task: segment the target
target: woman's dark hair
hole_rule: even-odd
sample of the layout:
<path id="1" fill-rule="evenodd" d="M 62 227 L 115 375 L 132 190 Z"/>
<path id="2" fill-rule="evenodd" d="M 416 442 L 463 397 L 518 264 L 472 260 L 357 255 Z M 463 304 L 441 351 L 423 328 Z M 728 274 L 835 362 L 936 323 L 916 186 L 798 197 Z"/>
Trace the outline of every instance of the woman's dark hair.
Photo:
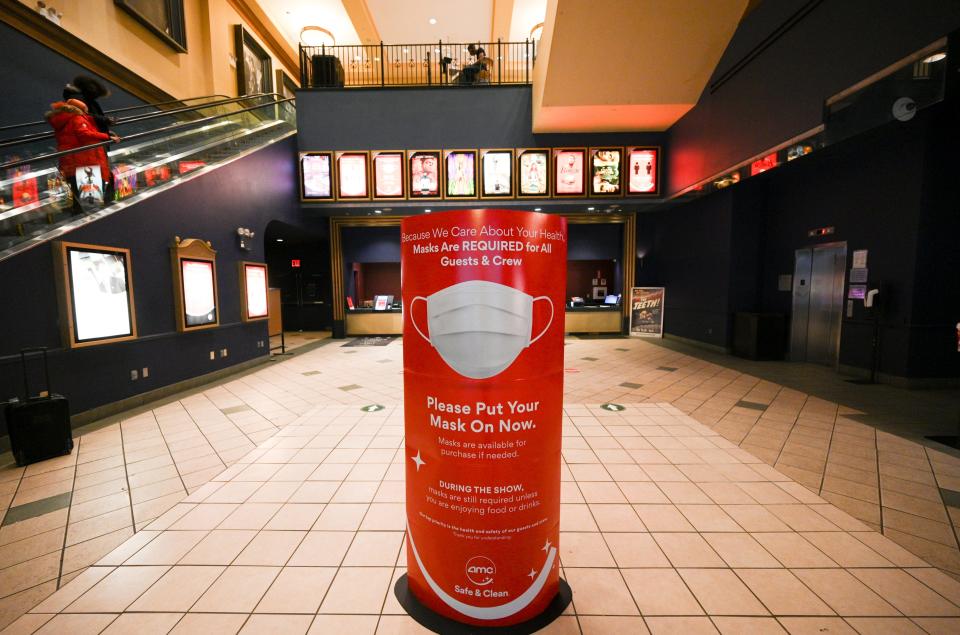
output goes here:
<path id="1" fill-rule="evenodd" d="M 110 92 L 108 88 L 95 78 L 81 75 L 74 78 L 72 83 L 82 94 L 85 97 L 94 99 L 109 96 Z"/>

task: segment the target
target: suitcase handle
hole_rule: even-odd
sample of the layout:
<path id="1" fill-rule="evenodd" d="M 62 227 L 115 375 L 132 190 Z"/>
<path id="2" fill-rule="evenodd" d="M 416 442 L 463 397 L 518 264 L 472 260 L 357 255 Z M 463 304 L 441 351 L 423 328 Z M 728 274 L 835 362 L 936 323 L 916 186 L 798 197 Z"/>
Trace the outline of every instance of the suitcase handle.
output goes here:
<path id="1" fill-rule="evenodd" d="M 47 392 L 50 393 L 50 384 L 49 371 L 47 357 L 47 347 L 29 347 L 20 349 L 21 361 L 22 365 L 25 394 L 25 398 L 29 400 L 30 396 L 26 358 L 28 353 L 42 353 L 45 380 Z"/>

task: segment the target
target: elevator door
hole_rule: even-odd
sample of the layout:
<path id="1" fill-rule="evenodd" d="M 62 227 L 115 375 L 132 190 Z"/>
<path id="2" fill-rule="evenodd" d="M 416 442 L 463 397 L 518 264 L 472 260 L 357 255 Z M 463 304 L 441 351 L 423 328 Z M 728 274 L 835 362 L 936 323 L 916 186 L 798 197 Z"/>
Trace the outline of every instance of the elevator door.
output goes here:
<path id="1" fill-rule="evenodd" d="M 793 283 L 793 308 L 791 324 L 791 360 L 802 361 L 835 366 L 838 361 L 846 261 L 846 243 L 834 243 L 797 250 L 795 254 L 795 267 Z"/>

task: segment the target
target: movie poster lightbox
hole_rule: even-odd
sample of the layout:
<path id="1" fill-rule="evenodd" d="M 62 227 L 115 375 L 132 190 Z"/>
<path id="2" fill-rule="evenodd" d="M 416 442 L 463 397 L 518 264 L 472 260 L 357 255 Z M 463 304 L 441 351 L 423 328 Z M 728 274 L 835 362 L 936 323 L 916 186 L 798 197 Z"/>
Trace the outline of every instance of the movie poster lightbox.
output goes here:
<path id="1" fill-rule="evenodd" d="M 659 192 L 659 147 L 629 147 L 626 151 L 626 164 L 625 169 L 626 195 L 638 195 L 657 196 Z"/>
<path id="2" fill-rule="evenodd" d="M 214 328 L 219 325 L 219 313 L 216 272 L 216 252 L 208 242 L 198 239 L 181 240 L 176 236 L 174 246 L 170 248 L 174 282 L 175 314 L 178 331 L 185 332 Z"/>
<path id="3" fill-rule="evenodd" d="M 622 185 L 622 175 L 623 149 L 616 147 L 600 147 L 590 149 L 590 197 L 620 196 L 623 192 Z"/>
<path id="4" fill-rule="evenodd" d="M 445 168 L 445 199 L 477 199 L 477 187 L 478 183 L 477 172 L 477 150 L 444 150 Z"/>
<path id="5" fill-rule="evenodd" d="M 550 196 L 550 149 L 520 148 L 516 152 L 517 178 L 517 198 L 546 198 Z"/>
<path id="6" fill-rule="evenodd" d="M 441 198 L 441 152 L 437 150 L 410 150 L 407 155 L 409 168 L 408 173 L 409 183 L 408 191 L 410 200 L 428 200 Z"/>
<path id="7" fill-rule="evenodd" d="M 480 151 L 480 194 L 481 198 L 512 198 L 514 194 L 514 154 L 512 149 L 490 149 Z"/>
<path id="8" fill-rule="evenodd" d="M 368 172 L 368 153 L 364 151 L 353 151 L 349 152 L 335 152 L 336 169 L 337 199 L 342 200 L 366 200 L 370 198 Z"/>
<path id="9" fill-rule="evenodd" d="M 305 201 L 329 201 L 334 199 L 333 186 L 333 157 L 332 152 L 309 152 L 300 154 L 301 186 L 301 199 Z"/>
<path id="10" fill-rule="evenodd" d="M 586 150 L 582 148 L 553 148 L 554 185 L 553 191 L 555 197 L 582 197 L 586 195 Z"/>
<path id="11" fill-rule="evenodd" d="M 373 200 L 401 200 L 405 198 L 405 155 L 404 151 L 382 151 L 376 150 L 371 152 L 371 156 L 373 184 Z"/>
<path id="12" fill-rule="evenodd" d="M 268 272 L 266 263 L 249 262 L 243 261 L 239 263 L 241 291 L 241 319 L 245 322 L 269 319 Z"/>
<path id="13" fill-rule="evenodd" d="M 64 345 L 74 348 L 135 339 L 137 334 L 130 253 L 129 249 L 60 241 L 54 245 L 55 268 Z"/>

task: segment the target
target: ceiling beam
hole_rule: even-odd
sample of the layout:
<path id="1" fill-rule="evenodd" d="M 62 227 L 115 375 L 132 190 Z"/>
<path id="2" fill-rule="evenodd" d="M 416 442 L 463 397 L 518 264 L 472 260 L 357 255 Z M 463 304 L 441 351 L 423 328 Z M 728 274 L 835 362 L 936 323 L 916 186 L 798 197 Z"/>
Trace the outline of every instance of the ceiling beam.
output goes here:
<path id="1" fill-rule="evenodd" d="M 493 6 L 491 18 L 491 30 L 490 41 L 494 42 L 501 38 L 504 41 L 509 41 L 514 10 L 514 0 L 493 0 Z"/>
<path id="2" fill-rule="evenodd" d="M 372 15 L 365 0 L 342 0 L 343 5 L 362 44 L 379 44 L 382 40 Z"/>

